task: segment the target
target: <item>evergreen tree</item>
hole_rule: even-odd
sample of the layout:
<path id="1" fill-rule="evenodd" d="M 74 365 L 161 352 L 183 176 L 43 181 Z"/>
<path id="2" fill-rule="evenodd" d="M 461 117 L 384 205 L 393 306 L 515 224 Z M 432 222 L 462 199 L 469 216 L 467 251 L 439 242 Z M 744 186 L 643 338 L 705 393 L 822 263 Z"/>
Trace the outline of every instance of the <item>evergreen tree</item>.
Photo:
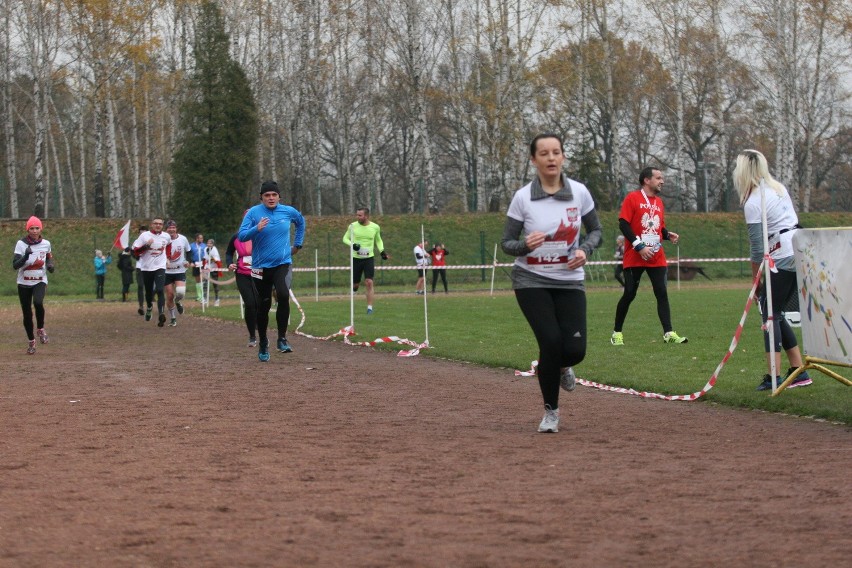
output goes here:
<path id="1" fill-rule="evenodd" d="M 178 219 L 183 232 L 228 232 L 236 230 L 252 189 L 258 131 L 256 106 L 248 79 L 239 64 L 231 58 L 229 51 L 230 42 L 220 8 L 215 2 L 207 1 L 201 7 L 194 47 L 195 68 L 190 78 L 188 95 L 180 110 L 180 140 L 172 162 L 174 193 L 168 211 Z"/>

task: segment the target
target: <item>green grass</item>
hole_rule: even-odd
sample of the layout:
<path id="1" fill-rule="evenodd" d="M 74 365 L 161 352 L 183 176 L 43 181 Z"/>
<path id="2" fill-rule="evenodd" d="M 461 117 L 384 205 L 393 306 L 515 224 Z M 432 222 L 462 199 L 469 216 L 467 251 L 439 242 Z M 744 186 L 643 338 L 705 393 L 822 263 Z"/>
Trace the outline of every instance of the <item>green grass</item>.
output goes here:
<path id="1" fill-rule="evenodd" d="M 589 343 L 586 359 L 577 367 L 578 377 L 606 384 L 674 395 L 690 394 L 702 389 L 728 350 L 747 298 L 748 283 L 726 289 L 692 286 L 669 292 L 675 330 L 691 339 L 686 345 L 663 344 L 654 298 L 649 286 L 643 286 L 632 306 L 624 330 L 626 346 L 617 349 L 609 344 L 615 306 L 621 293 L 616 290 L 592 290 L 587 294 Z M 439 295 L 429 296 L 428 311 L 430 349 L 423 350 L 421 356 L 471 362 L 497 368 L 495 378 L 513 378 L 513 369 L 526 370 L 538 355 L 534 338 L 511 293 Z M 724 405 L 815 417 L 852 425 L 852 389 L 813 370 L 814 385 L 787 391 L 774 398 L 754 390 L 766 370 L 758 314 L 753 307 L 738 347 L 704 400 Z M 396 336 L 420 343 L 426 339 L 423 298 L 412 294 L 378 295 L 373 316 L 366 316 L 363 293 L 355 301 L 355 341 L 370 341 L 383 336 Z M 321 338 L 333 334 L 351 322 L 348 298 L 323 298 L 318 302 L 310 295 L 299 298 L 307 318 L 302 332 Z M 226 319 L 239 319 L 239 308 L 230 306 L 210 313 Z M 405 347 L 394 344 L 379 344 L 376 349 L 395 351 Z M 293 305 L 291 334 L 299 323 L 299 314 Z M 841 375 L 849 377 L 849 369 L 837 368 Z M 786 370 L 786 360 L 782 358 L 782 372 Z"/>

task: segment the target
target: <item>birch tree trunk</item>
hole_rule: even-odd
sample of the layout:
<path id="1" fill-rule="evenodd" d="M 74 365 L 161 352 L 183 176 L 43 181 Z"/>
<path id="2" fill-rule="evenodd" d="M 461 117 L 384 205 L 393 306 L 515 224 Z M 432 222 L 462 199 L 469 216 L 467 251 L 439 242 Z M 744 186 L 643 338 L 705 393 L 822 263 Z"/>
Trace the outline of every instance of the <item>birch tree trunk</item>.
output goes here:
<path id="1" fill-rule="evenodd" d="M 11 62 L 11 45 L 10 41 L 11 33 L 11 2 L 4 2 L 4 33 L 3 74 L 3 99 L 4 121 L 4 133 L 6 157 L 5 163 L 10 206 L 10 216 L 17 219 L 20 215 L 19 210 L 17 180 L 17 168 L 15 130 L 14 124 L 15 108 L 11 92 L 12 83 Z"/>

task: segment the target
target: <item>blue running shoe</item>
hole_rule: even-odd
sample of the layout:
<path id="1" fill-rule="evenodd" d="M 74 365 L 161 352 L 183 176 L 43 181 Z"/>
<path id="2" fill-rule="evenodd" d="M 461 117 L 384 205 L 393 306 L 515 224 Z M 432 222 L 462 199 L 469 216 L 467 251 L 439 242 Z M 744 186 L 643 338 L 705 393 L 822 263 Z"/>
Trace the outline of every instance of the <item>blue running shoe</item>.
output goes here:
<path id="1" fill-rule="evenodd" d="M 269 350 L 269 339 L 262 339 L 259 341 L 258 354 L 258 358 L 261 362 L 265 362 L 269 361 L 270 357 Z"/>
<path id="2" fill-rule="evenodd" d="M 286 338 L 279 338 L 277 344 L 277 348 L 279 352 L 284 353 L 289 353 L 293 351 L 289 344 Z"/>

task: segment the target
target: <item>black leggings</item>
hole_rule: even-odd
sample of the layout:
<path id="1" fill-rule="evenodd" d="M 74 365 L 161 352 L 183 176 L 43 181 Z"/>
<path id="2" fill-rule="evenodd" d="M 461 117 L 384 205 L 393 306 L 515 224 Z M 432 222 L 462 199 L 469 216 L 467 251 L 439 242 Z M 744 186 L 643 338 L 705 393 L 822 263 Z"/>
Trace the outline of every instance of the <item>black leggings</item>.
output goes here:
<path id="1" fill-rule="evenodd" d="M 432 281 L 432 291 L 434 294 L 436 287 L 437 281 L 439 277 L 441 278 L 445 292 L 449 291 L 448 290 L 446 275 L 446 269 L 433 268 L 432 272 L 433 276 Z"/>
<path id="2" fill-rule="evenodd" d="M 244 315 L 245 323 L 251 338 L 256 338 L 258 298 L 253 279 L 250 275 L 237 273 L 235 277 L 238 290 L 244 304 Z"/>
<path id="3" fill-rule="evenodd" d="M 553 409 L 558 409 L 561 368 L 576 365 L 584 359 L 586 351 L 586 296 L 583 290 L 529 288 L 515 290 L 516 299 L 536 338 L 539 348 L 538 379 L 544 402 Z"/>
<path id="4" fill-rule="evenodd" d="M 145 297 L 145 288 L 143 274 L 141 270 L 137 268 L 135 272 L 137 288 L 137 294 L 138 304 L 141 309 L 144 303 Z"/>
<path id="5" fill-rule="evenodd" d="M 278 300 L 276 316 L 276 321 L 278 329 L 278 337 L 283 339 L 286 335 L 290 313 L 289 294 L 289 289 L 287 281 L 290 265 L 286 264 L 271 268 L 263 268 L 263 279 L 252 278 L 254 283 L 257 294 L 257 325 L 259 340 L 266 340 L 269 321 L 269 312 L 271 308 L 273 287 L 276 291 Z"/>
<path id="6" fill-rule="evenodd" d="M 621 332 L 631 303 L 636 297 L 642 273 L 647 272 L 652 285 L 657 304 L 657 313 L 665 334 L 672 331 L 671 316 L 667 292 L 667 267 L 633 267 L 624 269 L 624 289 L 623 294 L 617 305 L 615 320 L 614 331 Z"/>
<path id="7" fill-rule="evenodd" d="M 33 305 L 35 309 L 36 325 L 38 329 L 44 328 L 45 313 L 44 304 L 43 304 L 46 292 L 46 283 L 39 283 L 33 286 L 28 286 L 18 285 L 18 293 L 23 316 L 23 324 L 29 340 L 35 340 L 33 321 Z"/>
<path id="8" fill-rule="evenodd" d="M 785 318 L 781 315 L 791 295 L 795 293 L 797 286 L 796 272 L 780 270 L 775 273 L 770 272 L 770 282 L 772 293 L 773 319 L 774 331 L 775 352 L 780 353 L 781 349 L 787 350 L 798 346 L 796 335 Z M 768 315 L 766 294 L 759 299 L 762 315 L 762 320 L 765 325 Z M 767 329 L 764 333 L 765 352 L 770 352 L 769 334 Z"/>
<path id="9" fill-rule="evenodd" d="M 165 282 L 165 269 L 160 269 L 153 271 L 142 271 L 146 304 L 149 309 L 152 308 L 154 294 L 156 293 L 157 297 L 158 314 L 164 314 L 165 302 L 164 288 Z"/>

